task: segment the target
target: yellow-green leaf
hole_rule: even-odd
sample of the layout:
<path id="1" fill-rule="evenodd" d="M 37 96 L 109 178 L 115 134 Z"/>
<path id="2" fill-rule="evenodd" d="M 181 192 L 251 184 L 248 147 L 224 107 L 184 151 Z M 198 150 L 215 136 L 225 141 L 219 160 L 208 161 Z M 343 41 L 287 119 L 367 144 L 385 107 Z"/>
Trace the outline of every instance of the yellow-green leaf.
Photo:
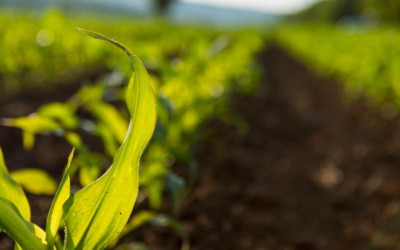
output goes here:
<path id="1" fill-rule="evenodd" d="M 64 135 L 65 138 L 68 142 L 71 145 L 78 150 L 79 150 L 83 147 L 83 143 L 81 138 L 77 133 L 71 132 L 66 132 Z"/>
<path id="2" fill-rule="evenodd" d="M 33 134 L 39 133 L 43 133 L 47 132 L 54 131 L 61 129 L 61 128 L 53 119 L 45 117 L 41 117 L 34 114 L 26 117 L 22 117 L 11 119 L 3 119 L 1 123 L 7 126 L 12 126 L 17 127 L 26 131 Z"/>
<path id="3" fill-rule="evenodd" d="M 53 119 L 58 121 L 65 127 L 69 129 L 75 129 L 79 126 L 79 121 L 75 113 L 74 107 L 70 105 L 62 103 L 56 102 L 52 103 L 50 103 L 42 106 L 37 110 L 37 114 L 41 117 L 44 117 Z"/>
<path id="4" fill-rule="evenodd" d="M 94 182 L 100 175 L 101 167 L 101 162 L 96 162 L 90 159 L 85 164 L 81 166 L 79 176 L 80 178 L 80 182 L 83 187 L 87 186 Z"/>
<path id="5" fill-rule="evenodd" d="M 115 107 L 107 103 L 103 102 L 94 102 L 89 105 L 90 106 L 90 110 L 113 135 L 118 142 L 122 143 L 125 137 L 126 132 L 128 128 L 128 123 L 120 113 Z"/>
<path id="6" fill-rule="evenodd" d="M 118 146 L 117 141 L 116 141 L 112 131 L 108 130 L 110 129 L 102 123 L 104 122 L 99 121 L 95 128 L 95 134 L 102 138 L 106 153 L 110 156 L 114 156 L 118 149 Z"/>
<path id="7" fill-rule="evenodd" d="M 74 150 L 72 150 L 68 160 L 67 166 L 62 180 L 54 199 L 48 215 L 46 227 L 46 240 L 48 244 L 47 248 L 50 250 L 54 247 L 59 227 L 63 214 L 63 206 L 65 202 L 69 199 L 70 195 L 70 186 L 69 169 L 73 156 Z"/>
<path id="8" fill-rule="evenodd" d="M 23 142 L 23 146 L 25 150 L 29 150 L 33 148 L 35 141 L 35 134 L 33 134 L 25 130 L 22 131 Z"/>
<path id="9" fill-rule="evenodd" d="M 66 250 L 97 250 L 104 249 L 121 231 L 129 218 L 138 194 L 138 181 L 139 159 L 154 130 L 156 118 L 155 99 L 149 76 L 141 61 L 123 45 L 102 35 L 89 31 L 78 29 L 83 33 L 94 38 L 106 40 L 123 49 L 129 56 L 135 73 L 128 85 L 126 101 L 131 117 L 129 128 L 124 141 L 114 158 L 112 166 L 102 177 L 73 196 L 64 204 L 66 232 Z"/>
<path id="10" fill-rule="evenodd" d="M 9 200 L 16 205 L 22 216 L 25 220 L 30 221 L 30 207 L 24 192 L 19 184 L 11 178 L 6 167 L 4 160 L 3 153 L 0 147 L 0 197 L 3 197 Z"/>
<path id="11" fill-rule="evenodd" d="M 11 177 L 18 183 L 26 190 L 31 193 L 41 195 L 39 194 L 51 195 L 55 194 L 57 190 L 57 184 L 55 180 L 46 172 L 42 170 L 38 169 L 22 169 L 20 170 L 14 171 L 10 173 Z"/>

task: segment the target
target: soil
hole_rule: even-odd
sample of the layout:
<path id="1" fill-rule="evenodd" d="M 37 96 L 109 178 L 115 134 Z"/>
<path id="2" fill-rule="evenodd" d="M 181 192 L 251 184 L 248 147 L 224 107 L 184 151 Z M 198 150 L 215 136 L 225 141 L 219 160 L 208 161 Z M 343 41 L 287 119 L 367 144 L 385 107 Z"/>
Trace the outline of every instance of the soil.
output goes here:
<path id="1" fill-rule="evenodd" d="M 397 185 L 400 181 L 400 119 L 386 108 L 380 110 L 373 107 L 368 100 L 360 98 L 355 101 L 348 101 L 340 83 L 311 71 L 276 44 L 270 44 L 267 50 L 258 56 L 266 76 L 256 94 L 252 96 L 235 95 L 231 103 L 232 109 L 247 121 L 250 130 L 244 135 L 237 134 L 235 127 L 213 120 L 205 125 L 206 131 L 210 131 L 206 140 L 195 145 L 192 149 L 200 163 L 200 171 L 197 183 L 184 200 L 179 216 L 175 216 L 189 235 L 192 250 L 313 250 L 400 249 L 400 214 L 400 189 Z M 70 149 L 62 139 L 55 136 L 40 136 L 32 152 L 25 152 L 21 145 L 21 134 L 19 129 L 0 127 L 0 143 L 3 147 L 7 165 L 12 170 L 29 167 L 41 167 L 59 179 Z M 126 236 L 121 242 L 143 241 L 152 250 L 174 250 L 180 248 L 180 238 L 172 229 L 146 225 Z M 18 105 L 26 108 L 22 115 L 51 99 L 62 101 L 68 98 L 78 87 L 73 85 L 58 97 L 54 95 L 36 100 L 19 98 L 0 103 L 0 118 L 13 113 Z M 52 197 L 29 195 L 28 197 L 32 205 L 33 221 L 43 227 Z M 6 236 L 0 235 L 0 249 L 12 249 L 12 240 Z M 186 174 L 186 165 L 177 162 L 174 166 L 174 171 L 182 175 Z M 170 202 L 166 198 L 161 212 L 172 215 Z M 136 210 L 146 205 L 140 205 Z"/>

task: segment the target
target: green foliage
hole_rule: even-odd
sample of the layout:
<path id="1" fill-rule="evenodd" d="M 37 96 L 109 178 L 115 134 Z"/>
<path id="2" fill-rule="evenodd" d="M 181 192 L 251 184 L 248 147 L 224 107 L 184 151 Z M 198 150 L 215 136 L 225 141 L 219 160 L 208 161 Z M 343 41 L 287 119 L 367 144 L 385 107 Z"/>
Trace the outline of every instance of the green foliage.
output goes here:
<path id="1" fill-rule="evenodd" d="M 121 231 L 129 218 L 138 193 L 139 159 L 154 130 L 156 120 L 155 99 L 148 73 L 139 59 L 123 45 L 113 40 L 96 33 L 80 29 L 81 32 L 95 38 L 107 40 L 125 50 L 130 58 L 132 67 L 135 72 L 131 79 L 126 92 L 126 102 L 131 116 L 131 120 L 125 140 L 115 156 L 113 164 L 105 175 L 68 199 L 70 195 L 69 167 L 72 160 L 72 152 L 69 158 L 65 173 L 50 210 L 47 225 L 47 235 L 43 230 L 27 221 L 20 213 L 20 209 L 26 213 L 25 217 L 29 218 L 29 211 L 26 207 L 26 198 L 22 190 L 8 175 L 1 152 L 0 154 L 1 186 L 0 193 L 0 229 L 14 239 L 18 245 L 17 250 L 21 247 L 25 250 L 43 250 L 54 249 L 61 218 L 64 218 L 66 230 L 66 240 L 64 249 L 104 249 Z M 20 176 L 25 173 L 20 173 L 15 176 Z M 52 112 L 45 112 L 47 115 Z"/>
<path id="2" fill-rule="evenodd" d="M 365 8 L 368 8 L 377 11 L 381 19 L 385 21 L 391 21 L 400 22 L 400 1 L 398 0 L 367 0 L 369 1 L 365 1 Z"/>
<path id="3" fill-rule="evenodd" d="M 291 15 L 287 18 L 287 20 L 292 21 L 309 21 L 316 22 L 314 21 L 323 22 L 328 22 L 335 21 L 335 11 L 337 7 L 337 1 L 327 0 L 323 0 L 325 1 L 320 1 L 316 3 L 307 9 L 304 10 L 298 13 Z"/>
<path id="4" fill-rule="evenodd" d="M 400 37 L 397 26 L 388 26 L 375 29 L 367 29 L 363 27 L 356 27 L 353 29 L 344 29 L 340 27 L 327 25 L 303 25 L 299 26 L 283 26 L 277 32 L 276 36 L 278 41 L 300 58 L 306 61 L 311 67 L 341 80 L 345 83 L 345 88 L 349 96 L 358 96 L 364 93 L 373 99 L 376 103 L 381 104 L 389 101 L 400 105 L 400 73 L 397 67 L 400 63 L 400 50 L 398 45 L 400 41 Z"/>
<path id="5" fill-rule="evenodd" d="M 76 18 L 77 22 L 85 23 L 85 26 L 119 37 L 131 47 L 138 48 L 138 54 L 148 69 L 153 81 L 156 100 L 158 120 L 153 137 L 143 155 L 141 164 L 136 166 L 140 174 L 141 196 L 148 197 L 150 208 L 156 216 L 148 222 L 161 226 L 167 226 L 175 228 L 183 240 L 183 249 L 188 248 L 188 239 L 177 223 L 169 219 L 164 223 L 155 223 L 162 221 L 157 213 L 162 203 L 164 191 L 168 191 L 174 204 L 174 212 L 178 214 L 181 201 L 195 182 L 199 165 L 190 152 L 191 145 L 200 139 L 204 132 L 199 129 L 200 125 L 213 117 L 235 125 L 241 133 L 246 131 L 246 124 L 230 112 L 226 105 L 233 92 L 251 93 L 256 89 L 261 75 L 257 65 L 253 60 L 254 54 L 262 49 L 264 44 L 264 34 L 251 30 L 224 32 L 172 27 L 161 23 L 145 24 L 134 24 L 127 22 L 108 24 L 89 21 Z M 94 83 L 81 80 L 82 86 L 68 101 L 46 104 L 29 116 L 2 120 L 3 125 L 15 126 L 14 121 L 20 119 L 36 119 L 50 121 L 55 126 L 30 127 L 29 121 L 26 126 L 19 126 L 23 131 L 25 148 L 31 148 L 36 134 L 54 134 L 65 138 L 77 151 L 69 169 L 71 180 L 75 174 L 79 174 L 80 184 L 88 190 L 92 190 L 91 185 L 109 166 L 110 158 L 116 153 L 123 142 L 128 128 L 129 110 L 120 105 L 131 90 L 124 84 L 124 75 L 131 71 L 130 65 L 121 65 L 117 62 L 124 55 L 117 50 L 98 42 L 76 36 L 70 29 L 73 22 L 57 13 L 50 13 L 40 21 L 29 20 L 32 30 L 25 30 L 33 39 L 38 31 L 46 30 L 54 35 L 54 42 L 48 46 L 24 46 L 18 43 L 5 45 L 15 50 L 15 56 L 5 58 L 9 60 L 15 60 L 27 53 L 40 53 L 44 48 L 48 53 L 40 70 L 47 75 L 46 79 L 27 85 L 22 67 L 35 76 L 39 68 L 23 60 L 17 61 L 24 65 L 12 72 L 6 66 L 2 80 L 7 91 L 27 90 L 36 84 L 50 89 L 66 82 L 57 82 L 54 77 L 70 81 L 70 69 L 76 78 L 89 73 L 105 64 L 112 72 L 99 78 Z M 105 153 L 93 152 L 83 139 L 89 135 L 100 137 L 103 143 Z M 178 160 L 189 167 L 189 176 L 187 180 L 173 173 L 171 167 Z M 104 189 L 99 195 L 103 197 L 109 177 L 115 166 L 115 160 L 113 166 L 97 183 Z M 10 23 L 10 29 L 21 29 L 4 16 L 5 22 Z M 18 72 L 21 80 L 16 85 L 14 72 Z M 127 219 L 129 209 L 125 209 L 122 218 Z M 54 55 L 57 55 L 57 70 L 54 69 Z M 127 233 L 137 227 L 128 227 L 122 232 Z M 89 232 L 83 225 L 81 231 Z M 20 24 L 29 21 L 20 19 Z M 86 195 L 79 192 L 77 197 Z M 83 111 L 87 116 L 79 116 Z M 71 212 L 69 219 L 74 218 Z M 77 218 L 83 215 L 76 213 Z"/>
<path id="6" fill-rule="evenodd" d="M 130 48 L 140 48 L 138 55 L 152 74 L 157 73 L 161 79 L 154 78 L 156 87 L 158 82 L 163 84 L 177 78 L 184 79 L 190 79 L 195 83 L 199 81 L 193 77 L 197 74 L 214 68 L 204 80 L 208 80 L 211 75 L 215 77 L 217 72 L 221 72 L 215 81 L 209 81 L 205 90 L 208 95 L 210 84 L 218 84 L 224 87 L 226 81 L 237 81 L 244 85 L 239 88 L 246 88 L 252 84 L 255 67 L 252 63 L 252 54 L 263 48 L 263 34 L 251 30 L 224 32 L 195 29 L 191 27 L 175 27 L 162 23 L 153 22 L 145 23 L 136 21 L 120 19 L 116 17 L 110 20 L 102 17 L 96 19 L 79 16 L 69 18 L 58 12 L 54 11 L 44 15 L 24 13 L 11 16 L 5 12 L 0 14 L 0 39 L 2 43 L 0 50 L 1 59 L 0 64 L 0 71 L 2 75 L 0 85 L 3 90 L 27 92 L 38 85 L 51 89 L 79 81 L 89 76 L 95 76 L 100 74 L 107 68 L 112 70 L 117 68 L 126 75 L 130 74 L 129 65 L 123 65 L 119 63 L 123 58 L 123 54 L 106 45 L 85 39 L 78 35 L 73 27 L 82 26 L 118 37 Z M 43 46 L 38 38 L 43 31 L 51 34 L 51 45 Z M 107 80 L 111 85 L 119 82 L 119 75 L 115 74 Z"/>
<path id="7" fill-rule="evenodd" d="M 190 153 L 190 147 L 201 135 L 198 127 L 213 116 L 236 126 L 243 132 L 246 126 L 229 111 L 226 104 L 231 94 L 236 91 L 250 93 L 256 89 L 261 72 L 253 61 L 255 53 L 263 48 L 263 34 L 253 31 L 240 31 L 223 34 L 217 31 L 208 31 L 199 29 L 170 27 L 164 24 L 155 24 L 144 26 L 127 23 L 109 25 L 89 22 L 88 25 L 122 37 L 134 46 L 140 48 L 139 53 L 148 67 L 154 81 L 157 100 L 158 122 L 154 136 L 143 157 L 144 161 L 140 168 L 141 177 L 140 184 L 147 195 L 152 209 L 156 210 L 161 206 L 163 190 L 168 188 L 174 201 L 177 212 L 180 201 L 194 183 L 197 170 L 191 167 L 189 184 L 179 177 L 171 179 L 170 167 L 176 159 L 194 167 L 196 161 Z M 19 126 L 23 131 L 25 148 L 32 148 L 35 134 L 53 133 L 64 138 L 77 149 L 78 155 L 72 162 L 71 176 L 78 170 L 82 186 L 87 186 L 103 172 L 107 158 L 113 156 L 122 142 L 128 126 L 128 111 L 109 104 L 107 101 L 120 102 L 125 100 L 126 86 L 122 85 L 124 73 L 131 69 L 119 66 L 115 70 L 92 84 L 85 83 L 77 93 L 64 103 L 51 103 L 41 107 L 38 111 L 28 117 L 9 119 L 3 119 L 3 124 L 13 126 L 18 119 L 24 119 L 28 121 L 25 126 Z M 117 65 L 113 60 L 124 56 L 104 45 L 83 40 L 69 31 L 69 28 L 58 28 L 69 25 L 70 21 L 55 13 L 51 13 L 38 23 L 32 22 L 37 29 L 62 30 L 61 34 L 55 35 L 54 43 L 45 49 L 56 52 L 67 43 L 74 44 L 73 50 L 77 53 L 67 53 L 63 56 L 78 56 L 83 69 L 91 66 L 101 61 L 113 68 Z M 95 156 L 80 137 L 83 132 L 100 137 L 103 142 L 106 157 Z M 48 126 L 33 127 L 30 119 L 49 122 Z M 94 119 L 83 119 L 77 115 L 78 110 L 89 113 Z M 40 48 L 18 47 L 18 51 L 26 53 L 30 50 L 39 52 Z M 7 77 L 4 77 L 6 87 L 11 72 L 5 70 Z M 55 21 L 58 25 L 56 29 L 52 27 Z M 64 43 L 58 43 L 58 38 L 63 39 Z M 64 69 L 64 64 L 60 62 L 59 67 Z M 90 58 L 90 62 L 83 61 Z"/>

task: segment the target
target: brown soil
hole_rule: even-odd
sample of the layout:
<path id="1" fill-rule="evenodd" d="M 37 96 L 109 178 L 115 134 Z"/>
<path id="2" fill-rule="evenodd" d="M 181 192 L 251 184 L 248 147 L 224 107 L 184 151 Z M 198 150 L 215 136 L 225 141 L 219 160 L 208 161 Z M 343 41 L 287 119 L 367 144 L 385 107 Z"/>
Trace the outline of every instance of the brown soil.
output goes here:
<path id="1" fill-rule="evenodd" d="M 199 180 L 194 188 L 184 200 L 181 213 L 177 218 L 189 234 L 192 250 L 311 250 L 400 249 L 400 230 L 398 210 L 400 206 L 400 189 L 397 185 L 400 181 L 400 118 L 384 119 L 381 113 L 372 109 L 365 99 L 350 103 L 343 96 L 340 84 L 316 74 L 294 59 L 279 47 L 273 44 L 259 57 L 268 78 L 264 80 L 255 96 L 236 96 L 232 101 L 233 110 L 245 119 L 249 126 L 249 134 L 242 136 L 237 134 L 235 128 L 214 120 L 205 126 L 212 131 L 206 141 L 195 145 L 193 149 L 200 163 Z M 32 152 L 23 152 L 20 133 L 17 129 L 0 127 L 0 143 L 3 147 L 9 169 L 40 166 L 59 177 L 70 149 L 61 139 L 54 136 L 42 136 Z M 151 250 L 179 249 L 180 239 L 171 229 L 145 225 L 124 238 L 122 242 L 144 241 Z M 41 196 L 37 202 L 29 195 L 30 200 L 33 204 L 33 221 L 44 227 L 46 213 L 52 197 Z M 11 249 L 12 242 L 7 236 L 0 236 L 0 249 Z M 169 204 L 167 199 L 162 212 L 170 213 Z M 179 163 L 174 167 L 178 173 L 185 172 Z M 56 153 L 48 155 L 49 148 Z M 0 114 L 4 116 L 4 107 Z"/>

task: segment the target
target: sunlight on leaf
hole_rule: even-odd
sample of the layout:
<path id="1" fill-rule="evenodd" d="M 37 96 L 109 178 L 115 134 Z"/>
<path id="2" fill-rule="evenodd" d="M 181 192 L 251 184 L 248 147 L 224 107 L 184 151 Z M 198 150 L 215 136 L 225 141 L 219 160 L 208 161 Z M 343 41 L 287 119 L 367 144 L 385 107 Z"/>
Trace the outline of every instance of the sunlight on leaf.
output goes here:
<path id="1" fill-rule="evenodd" d="M 63 215 L 63 206 L 65 202 L 69 199 L 70 195 L 70 186 L 69 169 L 74 153 L 74 148 L 69 157 L 66 169 L 63 178 L 55 196 L 51 207 L 49 213 L 47 220 L 46 229 L 46 238 L 48 245 L 48 249 L 52 249 L 55 243 L 61 219 Z"/>
<path id="2" fill-rule="evenodd" d="M 30 207 L 24 192 L 19 184 L 11 178 L 6 167 L 2 151 L 0 146 L 0 197 L 3 197 L 9 200 L 18 207 L 19 211 L 21 212 L 22 216 L 25 220 L 30 221 L 31 216 L 30 213 Z"/>
<path id="3" fill-rule="evenodd" d="M 94 38 L 106 40 L 123 49 L 129 56 L 135 73 L 128 85 L 126 101 L 131 117 L 130 125 L 123 144 L 118 151 L 110 168 L 102 177 L 70 198 L 64 205 L 66 232 L 66 250 L 76 250 L 83 249 L 87 250 L 98 249 L 104 249 L 121 231 L 129 218 L 138 193 L 138 181 L 139 159 L 154 130 L 156 118 L 155 99 L 148 73 L 139 59 L 123 45 L 102 35 L 90 31 L 78 29 L 83 33 Z"/>

